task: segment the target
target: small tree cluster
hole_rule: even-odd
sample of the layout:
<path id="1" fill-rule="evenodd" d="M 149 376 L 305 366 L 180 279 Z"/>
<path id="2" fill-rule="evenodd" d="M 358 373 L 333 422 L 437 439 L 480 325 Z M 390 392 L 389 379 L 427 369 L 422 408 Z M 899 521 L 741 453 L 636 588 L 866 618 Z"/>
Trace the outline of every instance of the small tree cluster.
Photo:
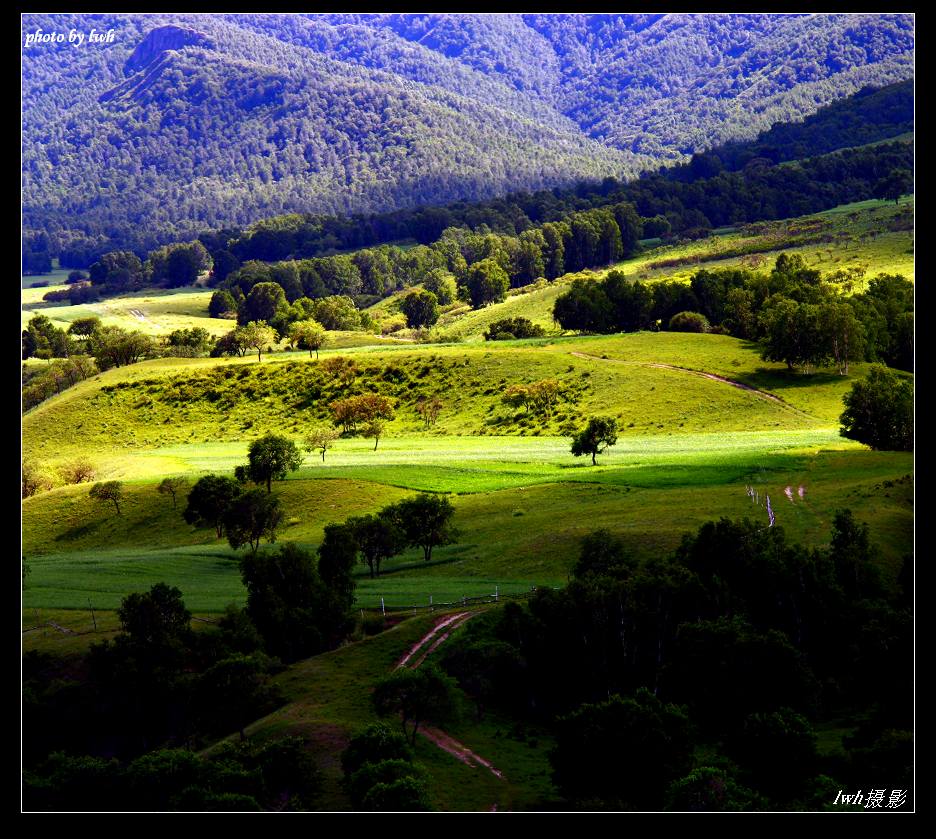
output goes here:
<path id="1" fill-rule="evenodd" d="M 551 379 L 544 379 L 527 385 L 515 384 L 507 387 L 502 397 L 502 401 L 510 407 L 522 407 L 533 413 L 540 414 L 546 417 L 550 417 L 554 407 L 562 395 L 562 387 L 558 381 Z"/>
<path id="2" fill-rule="evenodd" d="M 372 578 L 379 576 L 381 563 L 410 546 L 422 548 L 425 562 L 430 561 L 435 546 L 451 544 L 458 538 L 458 532 L 451 523 L 455 508 L 445 496 L 428 493 L 421 494 L 385 507 L 376 513 L 350 518 L 342 525 L 334 525 L 333 539 L 344 539 L 343 545 L 353 546 L 353 551 L 368 568 Z"/>
<path id="3" fill-rule="evenodd" d="M 423 768 L 413 762 L 411 749 L 405 737 L 394 731 L 385 723 L 378 721 L 354 736 L 342 755 L 342 766 L 344 774 L 344 784 L 355 810 L 376 811 L 423 811 L 429 809 L 425 788 L 426 774 Z"/>
<path id="4" fill-rule="evenodd" d="M 354 434 L 359 433 L 375 439 L 375 451 L 380 438 L 383 434 L 387 421 L 392 420 L 394 416 L 393 400 L 379 394 L 370 393 L 334 401 L 329 406 L 336 425 L 340 425 L 346 433 Z M 358 424 L 362 426 L 359 431 Z"/>
<path id="5" fill-rule="evenodd" d="M 429 428 L 437 422 L 439 414 L 444 406 L 442 400 L 434 396 L 420 397 L 416 403 L 416 411 L 423 421 L 425 428 Z"/>

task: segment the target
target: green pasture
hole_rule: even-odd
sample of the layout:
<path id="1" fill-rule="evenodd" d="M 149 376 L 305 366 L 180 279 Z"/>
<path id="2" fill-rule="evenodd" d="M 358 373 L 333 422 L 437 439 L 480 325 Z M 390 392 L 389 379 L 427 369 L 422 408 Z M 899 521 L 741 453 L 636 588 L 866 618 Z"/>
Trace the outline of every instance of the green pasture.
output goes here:
<path id="1" fill-rule="evenodd" d="M 274 485 L 286 513 L 279 539 L 315 548 L 326 524 L 378 509 L 420 489 L 460 489 L 454 497 L 459 542 L 436 549 L 429 565 L 414 548 L 386 563 L 381 579 L 370 581 L 361 566 L 358 593 L 361 606 L 376 607 L 382 594 L 388 605 L 411 605 L 493 592 L 495 584 L 504 592 L 564 583 L 583 535 L 603 526 L 619 534 L 634 554 L 643 559 L 671 551 L 684 533 L 720 516 L 765 518 L 764 499 L 769 493 L 778 521 L 794 540 L 820 545 L 827 541 L 833 510 L 847 506 L 870 525 L 884 552 L 883 561 L 893 575 L 912 543 L 912 486 L 906 477 L 912 470 L 912 454 L 870 452 L 826 433 L 722 435 L 650 439 L 604 457 L 599 467 L 569 466 L 557 440 L 515 440 L 500 456 L 518 460 L 483 461 L 483 439 L 459 441 L 445 454 L 441 448 L 423 454 L 421 463 L 406 463 L 404 450 L 389 453 L 384 469 L 354 468 L 364 452 L 344 452 L 345 464 L 307 466 L 297 477 Z M 192 610 L 215 611 L 243 598 L 237 564 L 229 547 L 210 530 L 190 527 L 152 480 L 128 483 L 121 513 L 88 498 L 87 485 L 61 488 L 26 500 L 23 507 L 23 550 L 31 569 L 24 594 L 24 607 L 84 608 L 90 595 L 99 608 L 115 608 L 124 594 L 164 581 L 179 586 Z M 760 492 L 760 507 L 746 495 L 748 484 Z M 213 469 L 230 457 L 230 451 L 217 451 Z M 179 451 L 180 462 L 197 452 Z M 516 444 L 531 444 L 525 453 Z M 783 492 L 789 485 L 793 501 Z"/>
<path id="2" fill-rule="evenodd" d="M 610 337 L 546 339 L 476 347 L 432 346 L 333 350 L 357 359 L 356 391 L 377 387 L 396 401 L 396 418 L 389 424 L 377 452 L 395 438 L 447 435 L 555 436 L 594 414 L 614 416 L 622 433 L 632 435 L 746 431 L 756 429 L 787 431 L 826 427 L 837 423 L 843 393 L 866 368 L 854 364 L 847 377 L 823 371 L 809 376 L 761 361 L 754 345 L 725 336 L 666 333 L 640 333 Z M 161 359 L 109 371 L 79 384 L 37 406 L 23 417 L 23 452 L 52 467 L 78 453 L 95 459 L 103 473 L 132 473 L 139 454 L 186 444 L 249 442 L 270 430 L 300 439 L 311 425 L 330 422 L 329 403 L 348 392 L 343 384 L 328 378 L 316 361 L 297 353 L 263 359 Z M 529 382 L 544 378 L 556 379 L 566 392 L 548 418 L 505 406 L 500 398 L 509 384 Z M 426 395 L 440 398 L 444 408 L 428 434 L 417 411 L 417 401 Z M 772 392 L 780 402 L 700 375 L 708 372 Z M 341 440 L 338 449 L 355 444 Z"/>

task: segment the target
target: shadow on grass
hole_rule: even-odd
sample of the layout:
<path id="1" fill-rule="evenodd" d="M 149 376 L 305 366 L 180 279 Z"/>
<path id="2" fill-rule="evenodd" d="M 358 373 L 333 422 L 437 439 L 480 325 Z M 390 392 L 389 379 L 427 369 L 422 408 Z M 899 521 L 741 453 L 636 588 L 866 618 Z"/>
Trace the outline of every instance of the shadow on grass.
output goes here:
<path id="1" fill-rule="evenodd" d="M 99 521 L 86 523 L 69 528 L 54 537 L 54 541 L 72 541 L 95 532 L 103 522 Z"/>

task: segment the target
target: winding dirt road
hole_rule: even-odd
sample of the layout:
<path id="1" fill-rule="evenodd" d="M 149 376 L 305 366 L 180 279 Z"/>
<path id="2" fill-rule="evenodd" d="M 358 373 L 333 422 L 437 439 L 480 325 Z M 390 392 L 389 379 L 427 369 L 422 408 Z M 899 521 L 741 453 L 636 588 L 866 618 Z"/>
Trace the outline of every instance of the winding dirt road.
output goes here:
<path id="1" fill-rule="evenodd" d="M 455 630 L 473 617 L 476 613 L 466 611 L 447 616 L 439 621 L 418 641 L 406 653 L 397 663 L 394 669 L 408 666 L 412 669 L 417 669 L 426 659 L 433 652 L 446 641 Z M 419 734 L 470 767 L 480 766 L 490 772 L 499 779 L 504 780 L 504 775 L 488 761 L 438 728 L 423 724 L 419 730 Z"/>

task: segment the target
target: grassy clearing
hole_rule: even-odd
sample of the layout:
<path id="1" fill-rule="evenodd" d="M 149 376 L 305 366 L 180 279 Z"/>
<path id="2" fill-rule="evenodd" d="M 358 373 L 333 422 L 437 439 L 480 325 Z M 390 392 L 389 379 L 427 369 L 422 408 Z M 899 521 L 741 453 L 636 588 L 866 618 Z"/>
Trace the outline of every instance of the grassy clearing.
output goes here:
<path id="1" fill-rule="evenodd" d="M 77 318 L 96 316 L 106 325 L 112 325 L 131 330 L 138 330 L 157 337 L 181 328 L 202 327 L 214 336 L 225 334 L 235 325 L 230 321 L 208 317 L 208 307 L 212 290 L 199 287 L 186 287 L 175 289 L 151 289 L 81 305 L 41 303 L 42 294 L 51 289 L 24 291 L 22 319 L 24 326 L 36 311 L 40 311 L 51 319 L 57 327 L 66 328 Z"/>

